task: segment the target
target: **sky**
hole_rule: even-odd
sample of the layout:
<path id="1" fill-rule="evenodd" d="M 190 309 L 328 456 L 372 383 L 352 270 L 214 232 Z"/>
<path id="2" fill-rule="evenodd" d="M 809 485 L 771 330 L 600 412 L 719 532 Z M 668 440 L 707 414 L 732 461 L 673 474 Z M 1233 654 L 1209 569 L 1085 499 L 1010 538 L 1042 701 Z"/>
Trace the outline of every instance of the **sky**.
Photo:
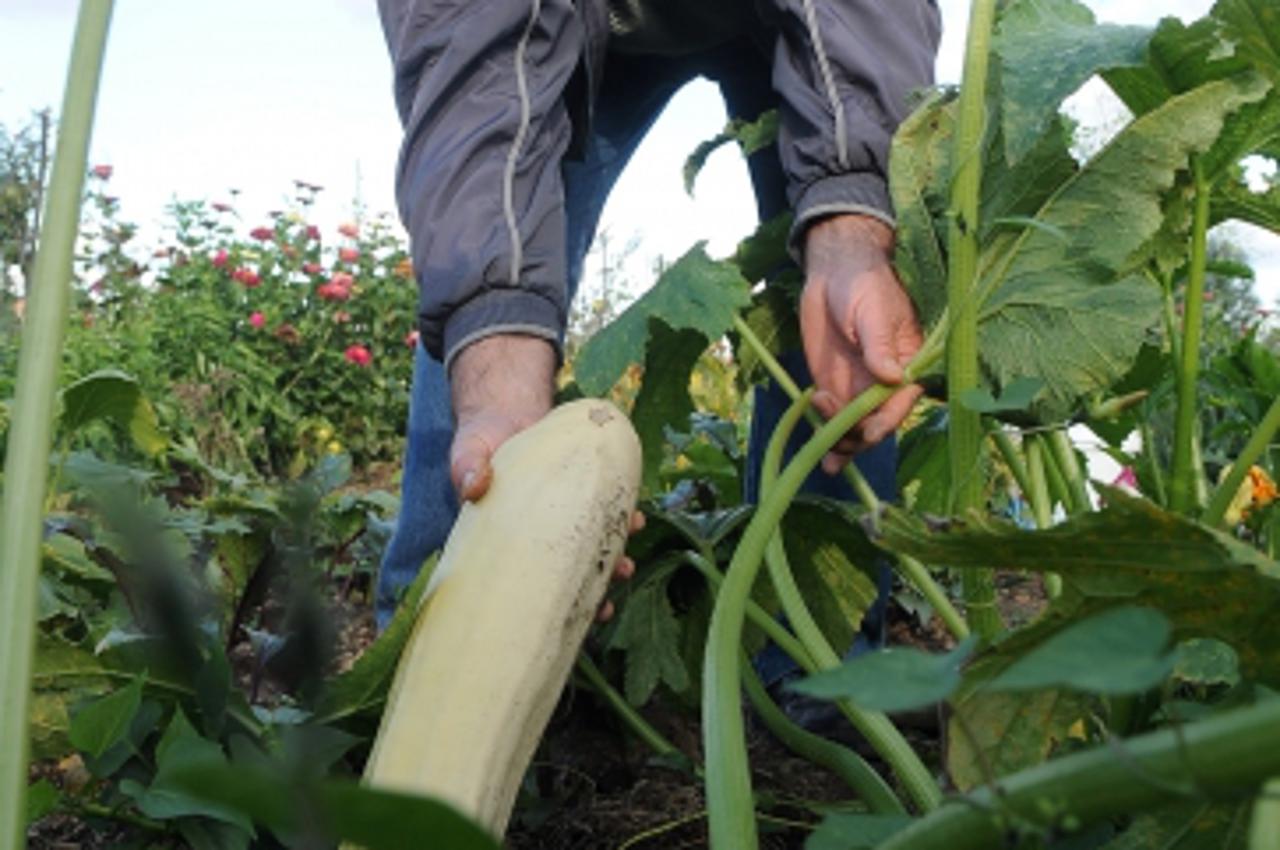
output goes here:
<path id="1" fill-rule="evenodd" d="M 164 208 L 172 199 L 226 201 L 237 188 L 236 205 L 247 229 L 264 222 L 267 211 L 283 207 L 297 178 L 326 187 L 312 217 L 328 229 L 353 216 L 357 198 L 369 213 L 394 212 L 393 178 L 400 132 L 391 97 L 389 63 L 373 0 L 221 0 L 217 4 L 190 0 L 117 0 L 91 147 L 91 163 L 112 164 L 111 193 L 120 197 L 122 218 L 139 223 L 144 242 L 160 236 Z M 641 237 L 627 271 L 641 287 L 658 254 L 673 259 L 699 239 L 709 239 L 712 255 L 725 253 L 754 226 L 754 204 L 741 158 L 728 147 L 712 156 L 691 199 L 681 185 L 681 166 L 690 149 L 722 128 L 726 116 L 713 85 L 696 81 L 676 96 L 616 187 L 602 220 L 617 244 Z M 0 122 L 12 130 L 27 122 L 38 108 L 59 106 L 77 4 L 72 0 L 0 0 Z M 1207 12 L 1212 0 L 1090 0 L 1101 20 L 1151 24 L 1160 13 L 1192 18 Z M 938 63 L 938 80 L 958 81 L 968 4 L 962 0 L 941 0 L 945 36 Z M 1280 299 L 1280 237 L 1242 232 L 1237 236 L 1250 251 L 1260 275 L 1259 288 L 1268 302 Z M 1091 90 L 1077 98 L 1083 113 L 1105 109 Z"/>

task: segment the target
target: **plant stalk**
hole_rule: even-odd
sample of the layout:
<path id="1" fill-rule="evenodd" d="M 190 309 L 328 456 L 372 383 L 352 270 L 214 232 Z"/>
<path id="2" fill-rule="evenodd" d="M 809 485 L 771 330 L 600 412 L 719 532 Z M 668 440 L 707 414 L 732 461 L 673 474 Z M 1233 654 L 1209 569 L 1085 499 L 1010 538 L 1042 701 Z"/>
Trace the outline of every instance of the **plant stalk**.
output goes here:
<path id="1" fill-rule="evenodd" d="M 1186 799 L 1223 798 L 1250 793 L 1280 771 L 1280 701 L 1272 700 L 1177 728 L 1166 729 L 1059 758 L 1001 779 L 997 789 L 988 787 L 951 802 L 880 845 L 876 850 L 982 850 L 1005 846 L 1005 839 L 1019 826 L 1053 831 L 1071 821 L 1079 830 L 1117 815 L 1130 815 Z"/>
<path id="2" fill-rule="evenodd" d="M 45 218 L 28 291 L 28 307 L 21 343 L 13 415 L 6 452 L 3 501 L 0 510 L 0 835 L 0 850 L 18 850 L 25 841 L 29 697 L 34 648 L 44 498 L 46 490 L 58 377 L 73 274 L 73 261 L 93 118 L 113 0 L 87 0 L 81 4 L 69 68 Z"/>
<path id="3" fill-rule="evenodd" d="M 944 590 L 922 564 L 909 556 L 897 555 L 900 571 L 922 594 L 939 615 L 958 641 L 969 635 L 969 627 Z M 735 328 L 743 339 L 751 348 L 774 380 L 794 402 L 801 397 L 803 392 L 746 322 L 735 315 Z M 881 507 L 879 498 L 854 463 L 848 463 L 843 470 L 844 476 L 872 518 L 876 517 Z M 816 431 L 822 424 L 821 416 L 810 406 L 805 411 L 806 419 Z"/>
<path id="4" fill-rule="evenodd" d="M 576 663 L 577 669 L 591 686 L 610 706 L 628 728 L 658 756 L 674 756 L 684 759 L 684 754 L 645 719 L 610 683 L 587 653 L 584 651 L 579 653 Z M 700 766 L 693 764 L 693 770 L 696 775 L 703 775 Z"/>
<path id="5" fill-rule="evenodd" d="M 1085 479 L 1085 475 L 1079 464 L 1075 449 L 1065 428 L 1053 429 L 1047 436 L 1048 445 L 1069 493 L 1073 515 L 1087 512 L 1092 509 L 1092 502 L 1089 495 Z"/>
<path id="6" fill-rule="evenodd" d="M 1276 398 L 1273 402 L 1241 452 L 1232 465 L 1227 477 L 1216 488 L 1201 519 L 1204 524 L 1211 526 L 1220 526 L 1233 498 L 1243 482 L 1250 468 L 1259 458 L 1271 443 L 1280 429 L 1280 398 Z"/>
<path id="7" fill-rule="evenodd" d="M 974 0 L 971 8 L 952 162 L 954 168 L 950 212 L 948 288 L 948 310 L 952 318 L 947 347 L 947 371 L 952 514 L 960 515 L 983 508 L 984 488 L 981 414 L 965 406 L 961 400 L 963 394 L 979 386 L 977 277 L 978 273 L 982 152 L 986 126 L 986 99 L 991 41 L 996 14 L 997 0 Z M 1004 628 L 994 603 L 995 593 L 992 573 L 987 570 L 966 571 L 963 582 L 968 619 L 975 633 L 987 641 L 994 639 Z"/>
<path id="8" fill-rule="evenodd" d="M 1039 440 L 1029 439 L 1025 441 L 1026 447 L 1026 464 L 1029 488 L 1026 495 L 1031 507 L 1037 528 L 1045 531 L 1052 526 L 1052 502 L 1049 495 L 1048 483 L 1045 469 L 1044 446 Z M 1062 591 L 1062 577 L 1055 573 L 1045 573 L 1044 584 L 1046 593 L 1051 600 L 1060 596 Z"/>
<path id="9" fill-rule="evenodd" d="M 1008 433 L 997 423 L 993 423 L 989 433 L 993 442 L 1009 469 L 1011 474 L 1021 491 L 1029 500 L 1032 487 L 1027 467 L 1020 452 L 1011 439 Z"/>
<path id="10" fill-rule="evenodd" d="M 1192 162 L 1195 200 L 1190 263 L 1184 301 L 1182 342 L 1180 348 L 1176 383 L 1177 395 L 1170 502 L 1171 509 L 1188 516 L 1197 508 L 1195 451 L 1197 410 L 1196 406 L 1201 337 L 1202 333 L 1204 289 L 1207 263 L 1207 233 L 1209 225 L 1211 188 L 1204 174 L 1202 163 L 1197 156 Z"/>
<path id="11" fill-rule="evenodd" d="M 712 846 L 720 850 L 753 850 L 757 845 L 750 779 L 740 705 L 738 649 L 741 641 L 746 602 L 770 538 L 807 476 L 831 447 L 860 419 L 888 399 L 897 388 L 878 385 L 867 390 L 821 427 L 792 459 L 767 497 L 761 500 L 736 549 L 712 615 L 704 662 L 703 722 L 707 771 L 707 795 Z M 906 369 L 905 382 L 915 381 L 938 363 L 946 324 L 941 322 Z"/>

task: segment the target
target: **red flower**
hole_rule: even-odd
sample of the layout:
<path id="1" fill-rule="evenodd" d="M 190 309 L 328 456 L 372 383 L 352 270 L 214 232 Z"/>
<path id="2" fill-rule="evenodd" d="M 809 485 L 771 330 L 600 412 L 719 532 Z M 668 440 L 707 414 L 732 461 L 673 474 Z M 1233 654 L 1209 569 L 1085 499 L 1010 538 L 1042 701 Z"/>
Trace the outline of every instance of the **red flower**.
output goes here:
<path id="1" fill-rule="evenodd" d="M 319 241 L 321 238 L 321 233 L 319 228 L 314 225 L 308 225 L 305 232 L 306 238 L 309 240 Z"/>
<path id="2" fill-rule="evenodd" d="M 249 318 L 249 324 L 256 329 L 260 329 L 264 327 L 267 322 L 263 313 L 259 311 L 254 311 Z"/>
<path id="3" fill-rule="evenodd" d="M 366 367 L 370 365 L 372 358 L 371 352 L 363 346 L 358 344 L 354 344 L 345 349 L 344 356 L 347 361 L 362 367 Z"/>
<path id="4" fill-rule="evenodd" d="M 328 282 L 318 287 L 317 294 L 322 300 L 333 301 L 345 301 L 351 297 L 354 280 L 351 275 L 343 272 L 336 272 Z"/>
<path id="5" fill-rule="evenodd" d="M 225 267 L 229 259 L 228 252 L 224 249 L 219 249 L 211 259 L 211 264 L 218 268 L 222 268 Z"/>
<path id="6" fill-rule="evenodd" d="M 321 264 L 314 262 L 307 262 L 302 265 L 302 271 L 307 274 L 314 275 L 321 273 L 322 269 Z"/>
<path id="7" fill-rule="evenodd" d="M 358 261 L 360 254 L 359 249 L 351 247 L 344 247 L 339 250 L 339 260 L 344 263 L 354 263 Z"/>
<path id="8" fill-rule="evenodd" d="M 359 234 L 359 229 L 357 224 L 353 222 L 344 222 L 338 226 L 338 232 L 342 235 L 349 238 L 354 239 L 358 238 Z"/>
<path id="9" fill-rule="evenodd" d="M 420 331 L 415 328 L 406 335 L 404 339 L 405 344 L 408 348 L 413 349 L 419 344 L 420 338 Z"/>
<path id="10" fill-rule="evenodd" d="M 113 166 L 106 164 L 100 164 L 92 167 L 91 172 L 93 176 L 104 181 L 110 179 L 113 174 Z"/>
<path id="11" fill-rule="evenodd" d="M 263 226 L 255 228 L 250 232 L 250 236 L 254 239 L 261 241 L 269 241 L 275 238 L 275 232 L 273 228 Z"/>
<path id="12" fill-rule="evenodd" d="M 247 288 L 255 288 L 260 285 L 261 281 L 260 276 L 254 271 L 246 267 L 238 267 L 232 273 L 232 278 L 243 285 Z"/>

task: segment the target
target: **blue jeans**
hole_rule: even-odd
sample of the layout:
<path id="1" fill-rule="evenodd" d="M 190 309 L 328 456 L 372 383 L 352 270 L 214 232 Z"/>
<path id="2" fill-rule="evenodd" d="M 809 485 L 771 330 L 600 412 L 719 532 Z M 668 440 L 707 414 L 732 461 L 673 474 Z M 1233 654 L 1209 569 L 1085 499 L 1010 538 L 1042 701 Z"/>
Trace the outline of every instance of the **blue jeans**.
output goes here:
<path id="1" fill-rule="evenodd" d="M 581 159 L 562 163 L 567 222 L 566 245 L 571 292 L 576 289 L 607 195 L 636 148 L 674 92 L 695 76 L 704 75 L 719 83 L 731 116 L 753 119 L 777 104 L 770 82 L 769 62 L 746 39 L 704 54 L 681 57 L 610 54 Z M 378 626 L 385 627 L 404 588 L 411 583 L 427 557 L 444 544 L 459 509 L 449 476 L 449 452 L 454 426 L 447 378 L 440 363 L 420 349 L 416 352 L 402 481 L 401 512 L 379 571 L 375 604 Z M 790 402 L 781 389 L 773 385 L 757 389 L 747 457 L 747 496 L 754 499 L 759 466 L 769 434 Z M 785 181 L 774 147 L 755 153 L 748 161 L 761 220 L 769 220 L 786 210 Z M 888 441 L 860 457 L 857 463 L 881 498 L 893 498 L 897 449 Z M 819 470 L 805 483 L 805 492 L 849 500 L 856 497 L 842 478 L 825 476 Z M 883 641 L 883 599 L 887 593 L 888 571 L 881 568 L 881 601 L 863 626 L 868 642 L 877 645 Z M 779 652 L 775 660 L 767 653 L 759 659 L 766 682 L 777 678 L 789 666 Z M 803 387 L 811 382 L 802 356 L 796 353 L 784 357 L 784 364 Z M 802 424 L 788 449 L 788 457 L 803 440 L 808 428 Z"/>

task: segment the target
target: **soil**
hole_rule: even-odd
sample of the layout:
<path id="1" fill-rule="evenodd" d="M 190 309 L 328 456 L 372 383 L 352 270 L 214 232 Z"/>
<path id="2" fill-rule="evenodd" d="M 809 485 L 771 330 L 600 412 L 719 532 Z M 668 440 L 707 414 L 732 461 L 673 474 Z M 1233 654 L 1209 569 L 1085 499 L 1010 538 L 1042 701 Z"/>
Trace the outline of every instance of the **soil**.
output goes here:
<path id="1" fill-rule="evenodd" d="M 622 728 L 615 715 L 588 691 L 570 687 L 558 707 L 531 770 L 505 844 L 511 850 L 693 850 L 708 846 L 701 784 L 687 767 L 657 759 Z M 848 789 L 833 775 L 788 751 L 748 717 L 748 743 L 756 793 L 773 803 L 761 825 L 761 850 L 799 850 L 821 816 L 814 812 L 849 799 Z M 127 826 L 63 815 L 47 817 L 27 833 L 31 850 L 104 850 L 132 845 L 137 836 Z M 1027 622 L 1044 608 L 1045 598 L 1039 577 L 1005 572 L 997 576 L 1000 610 L 1007 624 L 1014 626 Z M 375 637 L 369 607 L 344 600 L 335 609 L 340 626 L 335 667 L 345 670 Z M 889 644 L 914 646 L 932 651 L 945 650 L 955 643 L 936 616 L 924 624 L 896 604 L 890 605 Z M 696 712 L 680 706 L 650 705 L 645 717 L 691 760 L 700 760 L 701 743 Z M 943 744 L 937 714 L 926 712 L 897 718 L 898 725 L 927 763 L 938 764 Z M 45 778 L 59 786 L 80 780 L 84 766 L 67 761 L 34 765 L 30 780 Z"/>

